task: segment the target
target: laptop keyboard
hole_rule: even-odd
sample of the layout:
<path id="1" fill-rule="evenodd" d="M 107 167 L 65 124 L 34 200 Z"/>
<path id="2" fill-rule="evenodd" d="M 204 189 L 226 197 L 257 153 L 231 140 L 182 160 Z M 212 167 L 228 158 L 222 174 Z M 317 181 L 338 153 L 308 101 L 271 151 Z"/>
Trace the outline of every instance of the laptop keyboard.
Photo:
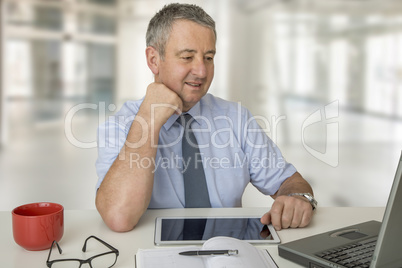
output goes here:
<path id="1" fill-rule="evenodd" d="M 376 243 L 377 238 L 374 238 L 358 242 L 327 250 L 320 252 L 315 255 L 326 260 L 348 268 L 362 268 L 369 267 L 372 258 Z"/>

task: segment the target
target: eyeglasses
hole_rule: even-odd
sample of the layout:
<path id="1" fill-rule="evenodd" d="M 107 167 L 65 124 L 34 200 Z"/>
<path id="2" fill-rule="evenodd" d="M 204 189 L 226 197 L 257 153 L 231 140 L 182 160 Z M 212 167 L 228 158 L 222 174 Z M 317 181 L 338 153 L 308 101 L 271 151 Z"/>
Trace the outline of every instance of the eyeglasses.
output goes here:
<path id="1" fill-rule="evenodd" d="M 94 236 L 91 236 L 86 239 L 82 249 L 83 252 L 86 252 L 87 243 L 89 239 L 93 238 L 97 240 L 104 245 L 110 249 L 110 251 L 100 254 L 96 255 L 85 260 L 79 259 L 61 259 L 49 260 L 51 255 L 53 246 L 56 245 L 60 254 L 62 254 L 62 251 L 57 241 L 53 241 L 46 263 L 48 267 L 57 268 L 66 268 L 75 267 L 79 268 L 84 264 L 88 263 L 91 268 L 107 268 L 111 267 L 116 263 L 119 252 L 118 250 L 109 244 L 102 240 Z"/>

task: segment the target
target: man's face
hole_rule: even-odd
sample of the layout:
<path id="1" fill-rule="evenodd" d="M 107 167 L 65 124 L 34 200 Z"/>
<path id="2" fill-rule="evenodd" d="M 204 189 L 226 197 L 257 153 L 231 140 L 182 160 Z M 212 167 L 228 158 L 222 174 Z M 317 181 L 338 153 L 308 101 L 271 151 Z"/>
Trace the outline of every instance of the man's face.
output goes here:
<path id="1" fill-rule="evenodd" d="M 213 79 L 214 73 L 215 37 L 214 32 L 210 29 L 188 20 L 177 20 L 174 24 L 165 48 L 164 61 L 160 57 L 159 67 L 159 71 L 155 76 L 155 81 L 163 84 L 178 94 L 183 102 L 183 111 L 187 111 L 197 103 L 207 92 Z"/>

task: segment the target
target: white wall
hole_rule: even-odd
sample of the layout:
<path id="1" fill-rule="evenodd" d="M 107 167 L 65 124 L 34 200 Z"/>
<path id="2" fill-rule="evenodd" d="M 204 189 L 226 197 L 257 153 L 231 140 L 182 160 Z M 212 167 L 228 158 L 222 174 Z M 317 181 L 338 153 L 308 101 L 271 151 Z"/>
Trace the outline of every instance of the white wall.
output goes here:
<path id="1" fill-rule="evenodd" d="M 273 1 L 195 0 L 190 2 L 201 5 L 216 20 L 218 36 L 215 77 L 210 92 L 218 96 L 235 101 L 239 101 L 254 114 L 266 118 L 269 124 L 268 134 L 280 147 L 287 160 L 293 163 L 303 176 L 311 182 L 320 205 L 325 206 L 381 206 L 385 204 L 402 147 L 402 125 L 400 112 L 395 112 L 392 116 L 349 106 L 348 94 L 359 100 L 374 91 L 377 95 L 390 89 L 400 89 L 402 79 L 400 75 L 401 61 L 386 61 L 375 64 L 373 68 L 379 72 L 370 73 L 371 79 L 376 79 L 376 87 L 366 90 L 364 83 L 356 82 L 357 77 L 365 77 L 364 68 L 358 69 L 364 62 L 364 51 L 356 49 L 356 42 L 352 43 L 340 60 L 329 54 L 332 48 L 330 32 L 318 27 L 327 27 L 333 22 L 329 18 L 335 12 L 345 12 L 345 1 L 338 1 L 338 5 L 314 10 L 323 1 Z M 64 111 L 56 120 L 44 124 L 30 121 L 31 115 L 37 112 L 29 102 L 27 107 L 14 104 L 6 108 L 9 115 L 20 120 L 12 120 L 9 142 L 0 151 L 0 210 L 10 210 L 19 204 L 44 200 L 62 203 L 67 209 L 94 208 L 95 185 L 97 180 L 94 165 L 97 153 L 96 148 L 83 149 L 76 146 L 66 137 L 64 125 L 66 114 L 72 107 L 66 104 Z M 148 21 L 154 13 L 169 1 L 157 0 L 122 0 L 119 9 L 119 21 L 116 78 L 117 76 L 116 105 L 120 106 L 125 100 L 141 98 L 153 77 L 145 63 L 145 33 Z M 307 29 L 314 30 L 310 40 L 318 40 L 316 51 L 307 45 L 301 48 L 317 57 L 309 70 L 309 64 L 297 69 L 296 53 L 286 52 L 290 72 L 283 72 L 278 59 L 282 46 L 277 45 L 278 37 L 274 19 L 281 19 L 302 20 L 294 24 L 296 28 L 303 24 L 306 13 L 318 16 Z M 353 29 L 343 28 L 339 36 L 347 43 L 350 38 L 356 41 L 354 30 L 358 31 L 360 37 L 367 35 L 367 39 L 378 38 L 394 33 L 400 34 L 395 40 L 401 39 L 402 27 L 394 17 L 402 11 L 402 4 L 398 1 L 382 1 L 381 9 L 360 9 L 357 1 L 352 2 L 363 17 L 374 12 L 374 24 L 353 24 Z M 71 128 L 75 138 L 84 142 L 94 142 L 96 138 L 96 128 L 105 116 L 99 107 L 88 115 L 84 111 L 73 118 Z M 249 186 L 242 201 L 245 206 L 269 206 L 273 200 Z M 354 61 L 352 78 L 346 83 L 338 72 L 329 70 L 329 66 L 340 65 L 339 71 L 345 71 L 341 64 L 347 59 Z M 336 147 L 329 147 L 329 154 L 336 153 L 337 164 L 332 166 L 324 161 L 320 155 L 313 156 L 308 148 L 324 155 L 328 144 Z M 325 121 L 325 107 L 337 98 L 339 102 L 337 117 Z M 305 78 L 312 79 L 315 74 L 315 85 L 303 93 L 299 81 Z M 336 136 L 327 143 L 327 123 L 332 123 L 337 127 Z M 304 128 L 304 124 L 313 114 L 322 115 L 322 120 Z M 387 46 L 388 50 L 402 56 L 401 48 Z M 392 31 L 377 24 L 392 24 Z M 395 103 L 401 107 L 399 99 L 402 95 L 400 92 Z M 15 70 L 7 69 L 4 76 L 10 77 L 9 73 Z M 281 81 L 285 81 L 290 87 L 284 87 Z M 340 83 L 331 85 L 330 79 Z M 289 11 L 298 11 L 293 15 L 289 15 Z M 294 34 L 294 44 L 299 41 Z M 389 9 L 387 4 L 392 2 L 393 6 Z"/>

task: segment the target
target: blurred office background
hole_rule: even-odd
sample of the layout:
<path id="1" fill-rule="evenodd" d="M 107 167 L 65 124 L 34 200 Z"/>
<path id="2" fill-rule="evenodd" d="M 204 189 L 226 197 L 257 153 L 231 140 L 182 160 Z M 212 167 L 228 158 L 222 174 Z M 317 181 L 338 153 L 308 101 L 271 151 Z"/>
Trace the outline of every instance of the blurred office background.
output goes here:
<path id="1" fill-rule="evenodd" d="M 287 160 L 293 163 L 312 184 L 320 206 L 385 206 L 402 147 L 402 0 L 187 0 L 203 7 L 216 20 L 218 36 L 215 79 L 209 91 L 217 96 L 238 102 L 250 109 L 270 136 L 280 147 Z M 9 210 L 20 204 L 39 201 L 50 201 L 62 203 L 68 209 L 94 209 L 95 187 L 97 179 L 94 165 L 96 158 L 96 126 L 120 108 L 124 101 L 141 98 L 153 78 L 145 62 L 145 33 L 149 19 L 168 1 L 158 0 L 1 0 L 0 54 L 1 65 L 0 80 L 0 210 Z M 244 195 L 244 206 L 270 206 L 270 199 L 259 194 L 250 186 Z"/>

